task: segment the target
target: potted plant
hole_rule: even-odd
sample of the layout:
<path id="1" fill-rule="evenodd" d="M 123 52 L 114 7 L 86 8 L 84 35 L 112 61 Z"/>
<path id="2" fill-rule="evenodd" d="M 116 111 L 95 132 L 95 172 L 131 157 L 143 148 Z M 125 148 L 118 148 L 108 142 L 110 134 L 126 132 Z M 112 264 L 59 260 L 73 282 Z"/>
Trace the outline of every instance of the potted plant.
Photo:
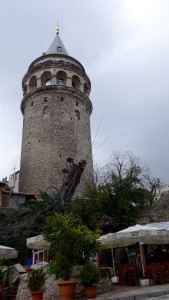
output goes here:
<path id="1" fill-rule="evenodd" d="M 42 300 L 43 296 L 43 288 L 46 278 L 46 274 L 43 270 L 42 268 L 38 269 L 34 269 L 29 273 L 28 274 L 27 282 L 27 286 L 30 290 L 32 294 L 32 300 Z"/>
<path id="2" fill-rule="evenodd" d="M 97 284 L 99 281 L 101 276 L 99 268 L 93 264 L 89 263 L 86 263 L 82 268 L 80 271 L 79 279 L 81 284 L 84 285 L 85 289 L 86 296 L 89 298 L 96 298 L 97 290 L 97 286 L 94 284 Z"/>
<path id="3" fill-rule="evenodd" d="M 68 299 L 73 300 L 75 296 L 76 281 L 72 279 L 73 268 L 82 258 L 83 252 L 85 255 L 94 254 L 99 250 L 100 243 L 97 241 L 98 235 L 89 230 L 86 226 L 82 225 L 80 220 L 70 213 L 68 214 L 56 214 L 53 216 L 48 218 L 47 222 L 44 227 L 44 231 L 43 234 L 45 238 L 50 244 L 50 255 L 53 261 L 52 267 L 55 275 L 57 279 L 61 279 L 58 284 L 59 288 L 60 299 Z M 66 296 L 67 291 L 70 295 Z"/>

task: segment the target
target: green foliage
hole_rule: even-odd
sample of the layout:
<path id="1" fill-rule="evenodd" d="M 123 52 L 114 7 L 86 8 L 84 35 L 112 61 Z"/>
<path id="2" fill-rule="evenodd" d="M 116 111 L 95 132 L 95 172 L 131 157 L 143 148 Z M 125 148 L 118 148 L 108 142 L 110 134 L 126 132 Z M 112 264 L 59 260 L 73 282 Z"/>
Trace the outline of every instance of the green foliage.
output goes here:
<path id="1" fill-rule="evenodd" d="M 99 250 L 100 243 L 97 241 L 98 235 L 89 230 L 86 226 L 82 225 L 80 220 L 70 213 L 64 215 L 60 214 L 56 214 L 53 216 L 48 218 L 46 225 L 45 223 L 43 234 L 48 242 L 50 242 L 50 255 L 53 261 L 52 267 L 57 279 L 58 278 L 62 278 L 65 280 L 69 280 L 73 270 L 73 266 L 79 262 L 82 258 L 83 252 L 85 255 L 94 254 Z"/>
<path id="2" fill-rule="evenodd" d="M 94 265 L 90 263 L 86 263 L 82 268 L 79 275 L 80 283 L 86 287 L 90 287 L 94 285 L 92 284 L 97 284 L 99 281 L 101 276 L 100 271 L 97 266 Z"/>
<path id="3" fill-rule="evenodd" d="M 42 268 L 40 269 L 36 269 L 32 270 L 29 274 L 28 272 L 27 284 L 27 287 L 32 291 L 38 291 L 43 289 L 44 284 L 46 280 L 46 274 L 43 270 Z"/>
<path id="4" fill-rule="evenodd" d="M 30 200 L 29 201 L 22 204 L 21 206 L 23 207 L 32 209 L 37 210 L 41 208 L 42 203 L 37 201 L 38 200 L 32 199 Z"/>
<path id="5" fill-rule="evenodd" d="M 98 185 L 89 186 L 86 191 L 84 198 L 75 200 L 70 207 L 73 214 L 81 218 L 83 223 L 91 229 L 93 230 L 97 228 L 101 229 L 105 233 L 112 231 L 117 231 L 136 223 L 141 211 L 153 205 L 154 198 L 150 188 L 148 188 L 147 177 L 149 181 L 150 178 L 145 172 L 140 162 L 132 154 L 123 154 L 115 153 L 115 156 L 110 164 L 105 167 L 102 176 L 102 181 L 100 180 Z M 103 219 L 108 221 L 102 222 Z"/>
<path id="6" fill-rule="evenodd" d="M 50 197 L 47 192 L 44 192 L 40 191 L 38 197 L 38 198 L 42 200 L 39 201 L 35 199 L 31 199 L 27 202 L 23 203 L 22 206 L 25 207 L 36 210 L 42 209 L 43 207 L 45 208 L 49 202 L 50 201 Z"/>
<path id="7" fill-rule="evenodd" d="M 53 214 L 54 208 L 53 202 L 50 202 L 50 197 L 45 193 L 41 193 L 42 198 L 41 201 L 34 200 L 32 199 L 28 202 L 23 204 L 16 209 L 12 208 L 4 209 L 6 208 L 0 208 L 0 240 L 3 245 L 8 246 L 15 248 L 19 251 L 18 260 L 21 264 L 25 264 L 28 258 L 31 254 L 31 250 L 26 247 L 26 238 L 33 236 L 39 235 L 42 231 L 42 227 L 46 217 Z"/>
<path id="8" fill-rule="evenodd" d="M 103 215 L 101 210 L 100 207 L 100 203 L 98 200 L 98 190 L 96 186 L 92 185 L 87 187 L 86 193 L 84 196 L 84 198 L 76 199 L 71 203 L 71 211 L 76 217 L 81 219 L 84 225 L 85 225 L 92 230 L 95 230 L 97 227 L 98 221 L 102 216 Z"/>

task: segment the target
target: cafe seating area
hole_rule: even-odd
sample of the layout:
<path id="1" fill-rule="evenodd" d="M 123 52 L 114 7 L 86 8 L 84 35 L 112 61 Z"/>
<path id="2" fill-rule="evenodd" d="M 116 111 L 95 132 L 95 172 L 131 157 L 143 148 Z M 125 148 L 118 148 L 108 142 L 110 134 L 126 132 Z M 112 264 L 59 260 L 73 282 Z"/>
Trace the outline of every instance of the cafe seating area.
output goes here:
<path id="1" fill-rule="evenodd" d="M 126 264 L 124 265 L 120 265 L 117 269 L 117 275 L 119 278 L 119 284 L 124 285 L 122 284 L 135 285 L 139 285 L 139 281 L 141 269 L 141 266 L 137 266 L 137 265 L 130 266 Z"/>
<path id="2" fill-rule="evenodd" d="M 144 279 L 143 278 L 142 268 L 141 265 L 129 265 L 126 264 L 118 266 L 117 271 L 117 275 L 119 278 L 119 284 L 122 285 L 131 285 L 139 286 L 140 284 L 140 279 Z M 169 263 L 153 263 L 148 266 L 145 266 L 145 279 L 149 279 L 149 285 L 157 285 L 162 284 L 169 283 Z"/>

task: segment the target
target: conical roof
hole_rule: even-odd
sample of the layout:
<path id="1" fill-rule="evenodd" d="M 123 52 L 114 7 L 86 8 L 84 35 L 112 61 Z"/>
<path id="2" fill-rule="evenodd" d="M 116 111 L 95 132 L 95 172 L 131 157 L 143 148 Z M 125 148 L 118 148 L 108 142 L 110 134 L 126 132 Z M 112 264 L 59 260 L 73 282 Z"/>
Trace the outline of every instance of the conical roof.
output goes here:
<path id="1" fill-rule="evenodd" d="M 64 45 L 63 44 L 61 39 L 59 35 L 59 30 L 57 30 L 56 33 L 56 35 L 53 41 L 45 54 L 60 54 L 69 55 Z"/>

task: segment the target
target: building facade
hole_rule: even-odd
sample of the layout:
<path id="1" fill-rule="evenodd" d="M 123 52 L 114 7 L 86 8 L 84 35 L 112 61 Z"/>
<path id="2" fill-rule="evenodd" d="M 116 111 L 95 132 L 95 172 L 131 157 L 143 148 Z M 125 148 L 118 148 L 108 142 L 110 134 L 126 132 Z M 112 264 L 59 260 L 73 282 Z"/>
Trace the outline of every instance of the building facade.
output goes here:
<path id="1" fill-rule="evenodd" d="M 20 171 L 15 171 L 17 172 L 13 171 L 15 172 L 9 176 L 9 186 L 12 191 L 17 193 L 19 190 L 19 175 Z"/>
<path id="2" fill-rule="evenodd" d="M 76 196 L 82 196 L 87 184 L 92 182 L 93 178 L 93 169 L 90 122 L 90 116 L 92 112 L 92 104 L 89 98 L 91 87 L 90 80 L 80 62 L 69 55 L 61 40 L 58 27 L 56 35 L 48 50 L 41 56 L 33 61 L 29 67 L 22 81 L 23 93 L 23 98 L 21 104 L 21 109 L 23 116 L 23 127 L 20 174 L 19 191 L 21 192 L 38 194 L 39 190 L 46 191 L 53 185 L 59 191 L 65 179 L 62 170 L 68 168 L 67 158 L 72 158 L 75 164 L 82 160 L 86 160 L 86 166 L 79 185 L 76 191 Z"/>

